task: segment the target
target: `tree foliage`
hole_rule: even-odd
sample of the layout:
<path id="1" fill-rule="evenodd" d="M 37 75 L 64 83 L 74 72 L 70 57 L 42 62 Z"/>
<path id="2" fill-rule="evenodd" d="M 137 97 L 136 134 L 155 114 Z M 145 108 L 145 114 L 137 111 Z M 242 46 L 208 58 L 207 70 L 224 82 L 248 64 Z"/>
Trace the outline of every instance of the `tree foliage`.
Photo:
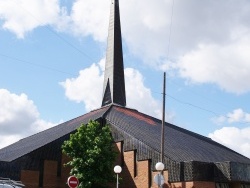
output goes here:
<path id="1" fill-rule="evenodd" d="M 107 184 L 113 180 L 114 176 L 113 168 L 116 155 L 112 142 L 113 140 L 110 129 L 107 125 L 101 127 L 99 123 L 95 121 L 91 121 L 86 125 L 83 124 L 78 128 L 76 133 L 70 135 L 70 139 L 64 142 L 62 146 L 63 153 L 64 153 L 71 159 L 66 165 L 71 166 L 71 175 L 75 175 L 79 180 L 80 184 L 79 187 L 82 188 L 107 187 Z"/>

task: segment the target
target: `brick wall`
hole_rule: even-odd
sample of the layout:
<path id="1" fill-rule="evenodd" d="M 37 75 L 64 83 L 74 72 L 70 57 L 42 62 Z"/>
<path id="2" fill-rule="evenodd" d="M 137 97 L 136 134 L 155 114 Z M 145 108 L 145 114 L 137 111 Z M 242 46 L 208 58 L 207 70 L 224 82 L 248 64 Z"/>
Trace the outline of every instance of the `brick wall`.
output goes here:
<path id="1" fill-rule="evenodd" d="M 121 188 L 134 188 L 138 187 L 143 188 L 149 188 L 150 179 L 149 172 L 150 164 L 148 160 L 142 161 L 137 161 L 136 158 L 136 151 L 129 151 L 122 153 L 122 146 L 121 142 L 117 143 L 116 142 L 116 147 L 117 151 L 119 151 L 118 159 L 115 164 L 122 166 L 122 171 L 120 175 L 122 178 L 120 185 Z"/>
<path id="2" fill-rule="evenodd" d="M 61 186 L 59 187 L 69 187 L 66 185 L 67 181 L 67 180 L 69 176 L 70 172 L 70 168 L 69 166 L 65 166 L 66 163 L 70 160 L 69 157 L 68 157 L 64 154 L 62 155 L 61 170 Z"/>
<path id="3" fill-rule="evenodd" d="M 44 167 L 43 182 L 43 186 L 44 188 L 51 187 L 56 187 L 57 185 L 57 165 L 58 165 L 56 161 L 51 161 L 45 160 L 44 163 Z"/>
<path id="4" fill-rule="evenodd" d="M 122 172 L 118 175 L 123 178 L 121 179 L 119 188 L 158 188 L 153 179 L 158 172 L 152 171 L 150 169 L 150 160 L 137 161 L 136 156 L 136 151 L 129 151 L 123 152 L 122 143 L 120 142 L 115 144 L 115 147 L 118 153 L 117 159 L 114 165 L 118 165 L 122 166 Z M 63 165 L 68 162 L 69 158 L 62 154 L 62 161 L 59 165 L 57 161 L 53 161 L 45 160 L 43 164 L 42 176 L 39 171 L 22 170 L 21 175 L 21 180 L 26 186 L 26 188 L 39 188 L 39 178 L 41 179 L 44 188 L 66 188 L 68 187 L 66 183 L 69 176 L 70 168 Z M 164 188 L 215 188 L 215 182 L 188 182 L 168 183 L 168 171 L 164 171 L 163 174 L 165 181 Z M 239 188 L 239 184 L 233 184 L 233 188 Z M 110 186 L 115 188 L 115 185 Z M 60 165 L 60 168 L 57 166 Z"/>
<path id="5" fill-rule="evenodd" d="M 120 160 L 123 157 L 124 162 L 120 161 L 121 162 L 117 162 L 117 164 L 122 166 L 122 171 L 120 175 L 122 177 L 122 181 L 120 183 L 120 187 L 123 188 L 158 188 L 158 187 L 154 181 L 154 176 L 159 172 L 153 171 L 153 173 L 150 169 L 150 162 L 149 160 L 139 161 L 136 160 L 136 151 L 127 151 L 122 154 L 121 152 L 118 157 Z M 168 171 L 164 171 L 163 174 L 165 182 L 163 188 L 215 188 L 215 183 L 213 182 L 187 182 L 169 183 L 168 180 Z M 117 152 L 118 151 L 122 152 L 122 145 L 119 141 L 119 143 L 116 143 Z"/>
<path id="6" fill-rule="evenodd" d="M 171 187 L 176 188 L 215 188 L 215 183 L 213 182 L 204 182 L 198 181 L 200 182 L 195 181 L 193 182 L 182 182 L 169 184 L 172 185 L 169 187 L 173 188 Z"/>
<path id="7" fill-rule="evenodd" d="M 38 171 L 22 170 L 21 173 L 21 179 L 22 183 L 24 183 L 25 184 L 27 188 L 38 188 L 39 186 L 39 173 Z"/>
<path id="8" fill-rule="evenodd" d="M 43 174 L 41 175 L 39 171 L 22 170 L 21 173 L 21 180 L 24 185 L 25 183 L 26 188 L 39 188 L 39 178 L 42 178 L 42 187 L 45 188 L 68 188 L 67 183 L 66 185 L 69 175 L 70 168 L 63 165 L 69 160 L 64 154 L 62 157 L 61 170 L 60 168 L 61 173 L 59 177 L 58 174 L 58 162 L 56 161 L 52 161 L 46 160 L 44 161 L 43 170 L 42 169 Z"/>

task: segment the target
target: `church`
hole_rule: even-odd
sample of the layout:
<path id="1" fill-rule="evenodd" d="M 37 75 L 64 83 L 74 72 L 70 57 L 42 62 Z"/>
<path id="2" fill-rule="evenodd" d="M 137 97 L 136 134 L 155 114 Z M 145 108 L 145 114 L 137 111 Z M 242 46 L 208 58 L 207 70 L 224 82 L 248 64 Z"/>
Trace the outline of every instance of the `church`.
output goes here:
<path id="1" fill-rule="evenodd" d="M 108 124 L 111 129 L 116 148 L 119 152 L 117 162 L 122 168 L 121 175 L 123 179 L 119 186 L 122 188 L 154 188 L 158 187 L 154 181 L 154 176 L 158 173 L 155 169 L 155 164 L 161 160 L 161 133 L 162 121 L 134 109 L 126 108 L 126 93 L 124 75 L 124 69 L 121 32 L 119 6 L 118 0 L 111 0 L 105 71 L 102 103 L 100 108 L 46 130 L 20 140 L 19 141 L 0 150 L 0 177 L 8 178 L 21 181 L 28 188 L 37 188 L 41 187 L 48 188 L 56 187 L 61 188 L 68 187 L 66 184 L 69 173 L 69 168 L 63 165 L 69 160 L 66 156 L 62 154 L 61 146 L 65 140 L 69 139 L 69 135 L 75 132 L 78 127 L 82 124 L 86 124 L 91 120 L 99 121 L 102 125 Z M 164 188 L 250 188 L 250 159 L 206 137 L 187 130 L 164 121 L 164 151 L 163 162 L 165 166 L 163 173 L 165 181 Z"/>

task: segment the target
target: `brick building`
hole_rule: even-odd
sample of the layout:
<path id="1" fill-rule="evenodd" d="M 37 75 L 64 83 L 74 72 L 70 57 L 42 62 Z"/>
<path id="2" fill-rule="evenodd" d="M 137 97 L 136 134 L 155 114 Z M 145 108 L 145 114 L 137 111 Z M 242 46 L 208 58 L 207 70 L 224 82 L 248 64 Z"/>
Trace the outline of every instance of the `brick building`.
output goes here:
<path id="1" fill-rule="evenodd" d="M 119 186 L 123 188 L 152 188 L 157 187 L 153 181 L 153 178 L 156 173 L 154 166 L 160 159 L 160 148 L 161 120 L 142 113 L 134 109 L 130 109 L 126 107 L 126 100 L 124 76 L 122 45 L 120 24 L 119 5 L 118 0 L 112 0 L 111 6 L 109 31 L 103 92 L 102 106 L 99 108 L 81 116 L 21 140 L 0 150 L 0 177 L 7 177 L 16 180 L 21 180 L 28 188 L 49 187 L 67 187 L 65 183 L 69 175 L 69 169 L 64 167 L 64 163 L 68 160 L 61 152 L 61 146 L 64 140 L 68 139 L 70 134 L 75 132 L 82 123 L 86 124 L 91 120 L 96 120 L 103 124 L 109 124 L 111 128 L 116 147 L 119 152 L 117 163 L 122 166 L 123 170 L 121 174 L 123 181 Z M 164 155 L 163 162 L 165 166 L 163 174 L 165 178 L 165 188 L 239 188 L 250 188 L 250 159 L 249 159 L 222 145 L 208 138 L 176 126 L 165 122 L 165 128 Z"/>

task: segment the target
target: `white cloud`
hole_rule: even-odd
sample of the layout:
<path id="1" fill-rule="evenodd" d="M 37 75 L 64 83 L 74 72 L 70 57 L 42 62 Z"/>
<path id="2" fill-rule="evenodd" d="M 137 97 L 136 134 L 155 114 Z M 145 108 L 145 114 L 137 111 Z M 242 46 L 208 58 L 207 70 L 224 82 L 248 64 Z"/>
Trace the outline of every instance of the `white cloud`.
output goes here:
<path id="1" fill-rule="evenodd" d="M 250 62 L 249 48 L 250 37 L 249 33 L 250 29 L 250 25 L 247 21 L 250 14 L 250 2 L 242 0 L 236 2 L 232 1 L 201 1 L 195 0 L 187 1 L 175 1 L 171 36 L 169 45 L 171 9 L 172 4 L 172 0 L 167 0 L 149 1 L 151 0 L 137 1 L 130 0 L 128 1 L 121 1 L 121 8 L 123 36 L 128 44 L 130 51 L 152 66 L 166 70 L 173 69 L 180 73 L 177 75 L 194 83 L 199 83 L 204 84 L 209 83 L 216 84 L 225 91 L 239 94 L 249 92 L 250 90 L 250 82 L 248 82 L 248 77 L 250 73 Z M 173 62 L 177 62 L 175 66 Z M 223 6 L 223 11 L 220 10 Z"/>
<path id="2" fill-rule="evenodd" d="M 109 12 L 110 0 L 76 0 L 73 5 L 71 15 L 70 15 L 72 20 L 74 33 L 83 36 L 89 35 L 93 36 L 94 39 L 98 41 L 106 41 L 108 30 Z"/>
<path id="3" fill-rule="evenodd" d="M 244 112 L 241 108 L 237 108 L 239 109 L 236 109 L 224 116 L 221 116 L 217 118 L 214 118 L 215 123 L 221 124 L 224 123 L 250 123 L 250 113 Z"/>
<path id="4" fill-rule="evenodd" d="M 229 92 L 240 94 L 250 91 L 250 83 L 247 78 L 250 73 L 250 63 L 249 47 L 250 37 L 249 32 L 250 28 L 250 24 L 246 21 L 250 15 L 250 3 L 243 0 L 236 2 L 231 1 L 229 2 L 223 1 L 217 2 L 192 0 L 188 2 L 175 2 L 170 49 L 168 55 L 172 5 L 173 0 L 158 0 L 154 1 L 148 0 L 129 0 L 120 2 L 122 32 L 124 40 L 127 44 L 129 51 L 151 66 L 161 69 L 174 69 L 181 74 L 178 75 L 194 83 L 212 83 Z M 86 35 L 88 34 L 98 41 L 105 41 L 107 34 L 109 7 L 107 6 L 110 2 L 97 0 L 93 1 L 89 1 L 77 0 L 73 7 L 72 19 L 78 31 Z M 219 8 L 223 6 L 223 12 Z M 173 62 L 178 62 L 175 66 Z"/>
<path id="5" fill-rule="evenodd" d="M 62 27 L 62 22 L 66 22 L 62 18 L 63 16 L 66 20 L 65 10 L 64 7 L 60 8 L 59 4 L 59 0 L 14 0 L 8 1 L 4 0 L 0 0 L 0 17 L 3 21 L 3 28 L 9 30 L 17 35 L 18 38 L 24 38 L 25 34 L 40 26 L 53 25 L 58 25 L 58 27 Z"/>
<path id="6" fill-rule="evenodd" d="M 144 60 L 148 64 L 155 66 L 163 59 L 165 59 L 167 54 L 169 27 L 171 20 L 171 10 L 172 0 L 157 0 L 153 1 L 149 0 L 129 0 L 127 1 L 120 1 L 122 31 L 122 33 L 125 40 L 128 44 L 129 50 L 130 52 Z"/>
<path id="7" fill-rule="evenodd" d="M 250 132 L 250 127 L 245 128 L 241 129 L 234 127 L 224 127 L 221 129 L 217 130 L 212 133 L 209 134 L 209 137 L 214 140 L 246 156 L 249 158 L 250 158 L 250 136 L 249 138 Z"/>
<path id="8" fill-rule="evenodd" d="M 3 89 L 0 89 L 0 107 L 1 105 L 0 112 L 0 138 L 1 136 L 0 144 L 0 148 L 8 145 L 26 136 L 33 134 L 50 127 L 54 126 L 56 124 L 49 122 L 47 122 L 39 118 L 39 113 L 36 107 L 32 101 L 28 99 L 27 95 L 23 94 L 18 95 L 11 93 L 7 90 Z"/>
<path id="9" fill-rule="evenodd" d="M 142 112 L 146 113 L 155 117 L 160 118 L 162 113 L 160 101 L 154 99 L 152 95 L 151 90 L 144 85 L 144 82 L 142 74 L 138 71 L 134 69 L 130 68 L 126 68 L 128 69 L 125 69 L 126 90 L 127 104 L 128 107 L 134 108 Z"/>
<path id="10" fill-rule="evenodd" d="M 202 84 L 211 83 L 217 85 L 225 91 L 240 94 L 245 93 L 250 91 L 250 82 L 248 82 L 248 76 L 250 73 L 250 57 L 249 50 L 250 34 L 249 36 L 250 26 L 249 20 L 250 14 L 250 2 L 246 0 L 232 1 L 201 1 L 197 0 L 183 1 L 175 1 L 172 26 L 172 31 L 169 44 L 172 4 L 173 0 L 120 0 L 121 25 L 123 38 L 126 43 L 128 51 L 141 59 L 147 64 L 158 69 L 171 69 L 178 72 L 178 76 L 188 80 L 192 83 L 198 83 Z M 108 28 L 110 0 L 76 0 L 72 3 L 72 7 L 67 7 L 69 11 L 60 5 L 60 0 L 18 0 L 8 1 L 0 0 L 0 19 L 3 20 L 3 27 L 17 34 L 18 38 L 23 38 L 26 33 L 40 26 L 50 25 L 61 31 L 83 37 L 90 36 L 95 40 L 101 42 L 106 42 Z"/>
<path id="11" fill-rule="evenodd" d="M 241 109 L 237 109 L 235 110 L 231 113 L 229 113 L 227 117 L 228 117 L 228 122 L 230 123 L 239 122 L 243 122 L 241 121 L 245 122 L 246 120 L 247 115 L 250 115 L 246 113 Z"/>
<path id="12" fill-rule="evenodd" d="M 15 135 L 2 135 L 0 134 L 1 135 L 0 148 L 0 149 L 5 147 L 16 142 L 17 141 L 23 138 L 23 137 L 17 134 L 18 135 L 13 134 Z"/>
<path id="13" fill-rule="evenodd" d="M 101 106 L 103 82 L 104 76 L 103 72 L 104 66 L 104 58 L 97 64 L 93 64 L 88 68 L 81 70 L 79 76 L 75 78 L 66 79 L 65 81 L 60 83 L 64 88 L 66 97 L 73 101 L 80 102 L 84 103 L 86 110 L 88 111 L 99 108 Z M 150 89 L 145 86 L 143 82 L 144 82 L 142 74 L 137 70 L 130 68 L 125 69 L 126 94 L 127 102 L 127 106 L 131 108 L 137 109 L 142 112 L 153 116 L 159 118 L 161 117 L 162 112 L 161 102 L 157 100 L 153 97 Z M 166 118 L 171 121 L 174 115 L 169 113 Z"/>
<path id="14" fill-rule="evenodd" d="M 214 83 L 218 85 L 223 89 L 227 91 L 239 94 L 244 93 L 250 91 L 250 83 L 248 79 L 250 72 L 250 53 L 249 55 L 250 48 L 249 44 L 250 40 L 250 36 L 249 34 L 239 40 L 235 41 L 230 44 L 226 45 L 214 44 L 206 44 L 201 45 L 195 50 L 190 51 L 180 58 L 178 66 L 180 74 L 180 76 L 186 78 L 190 81 L 194 83 Z"/>
<path id="15" fill-rule="evenodd" d="M 104 63 L 104 59 L 103 59 L 98 63 L 100 64 L 92 64 L 91 67 L 85 69 L 80 71 L 78 76 L 77 78 L 73 78 L 67 79 L 63 82 L 59 83 L 64 87 L 65 91 L 65 94 L 70 100 L 78 102 L 78 103 L 83 102 L 85 105 L 86 110 L 89 111 L 97 108 L 101 106 L 101 101 L 103 77 L 104 76 L 102 71 Z"/>

